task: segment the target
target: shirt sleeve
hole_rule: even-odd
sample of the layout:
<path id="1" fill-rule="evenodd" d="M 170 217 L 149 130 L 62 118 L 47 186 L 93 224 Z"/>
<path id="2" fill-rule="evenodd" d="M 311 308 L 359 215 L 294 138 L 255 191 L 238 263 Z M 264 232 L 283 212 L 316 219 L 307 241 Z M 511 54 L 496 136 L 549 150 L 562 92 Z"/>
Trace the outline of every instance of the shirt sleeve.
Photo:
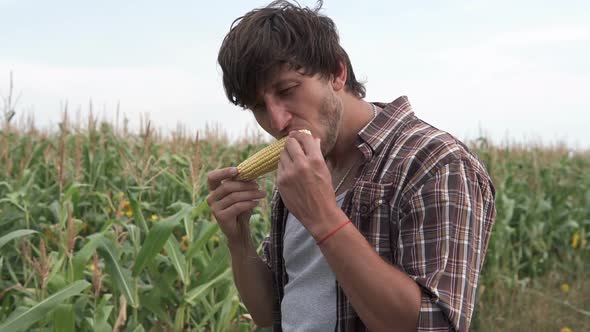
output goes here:
<path id="1" fill-rule="evenodd" d="M 443 166 L 413 189 L 404 193 L 408 197 L 401 207 L 400 230 L 398 241 L 398 261 L 405 272 L 418 283 L 422 291 L 422 296 L 418 324 L 418 331 L 467 331 L 470 324 L 476 299 L 477 286 L 495 216 L 494 193 L 487 174 L 479 174 L 469 161 L 457 160 Z"/>

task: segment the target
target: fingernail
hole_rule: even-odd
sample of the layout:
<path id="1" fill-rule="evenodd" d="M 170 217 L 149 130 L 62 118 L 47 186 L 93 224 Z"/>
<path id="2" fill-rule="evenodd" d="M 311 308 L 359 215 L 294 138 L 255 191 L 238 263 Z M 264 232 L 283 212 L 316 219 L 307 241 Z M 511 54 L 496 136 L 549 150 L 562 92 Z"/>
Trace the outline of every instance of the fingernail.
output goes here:
<path id="1" fill-rule="evenodd" d="M 230 170 L 230 174 L 233 175 L 237 175 L 238 173 L 238 172 L 237 168 L 233 168 Z"/>

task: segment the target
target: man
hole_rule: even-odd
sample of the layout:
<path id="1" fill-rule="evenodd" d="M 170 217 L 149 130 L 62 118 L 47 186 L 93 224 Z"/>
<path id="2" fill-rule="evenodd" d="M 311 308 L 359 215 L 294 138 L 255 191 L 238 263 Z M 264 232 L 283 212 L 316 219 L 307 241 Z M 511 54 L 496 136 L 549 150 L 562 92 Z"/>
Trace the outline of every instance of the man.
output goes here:
<path id="1" fill-rule="evenodd" d="M 246 229 L 253 209 L 265 194 L 255 182 L 234 181 L 236 169 L 231 167 L 215 170 L 208 175 L 209 205 L 227 239 L 231 254 L 235 282 L 242 299 L 257 325 L 288 331 L 412 331 L 468 330 L 474 308 L 477 285 L 495 215 L 493 186 L 483 165 L 467 147 L 452 136 L 429 125 L 415 116 L 406 97 L 399 97 L 389 104 L 365 102 L 365 87 L 356 80 L 348 56 L 339 44 L 339 38 L 333 21 L 319 13 L 321 2 L 315 10 L 283 1 L 276 1 L 264 8 L 253 10 L 234 22 L 220 49 L 218 60 L 223 71 L 224 88 L 230 101 L 239 106 L 250 109 L 261 127 L 276 138 L 290 136 L 280 157 L 276 181 L 277 187 L 272 198 L 271 233 L 263 245 L 263 257 L 259 257 L 247 231 L 241 233 L 240 224 Z M 302 133 L 299 129 L 309 129 L 313 135 Z"/>

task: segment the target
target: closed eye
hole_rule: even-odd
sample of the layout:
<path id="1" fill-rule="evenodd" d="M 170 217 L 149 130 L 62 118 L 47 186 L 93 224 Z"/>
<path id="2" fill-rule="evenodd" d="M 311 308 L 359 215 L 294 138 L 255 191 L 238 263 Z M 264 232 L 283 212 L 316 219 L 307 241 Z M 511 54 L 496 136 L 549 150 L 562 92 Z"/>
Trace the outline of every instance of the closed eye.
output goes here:
<path id="1" fill-rule="evenodd" d="M 297 85 L 293 85 L 295 86 L 291 86 L 285 89 L 280 90 L 278 93 L 281 96 L 288 96 L 293 93 Z"/>
<path id="2" fill-rule="evenodd" d="M 278 90 L 280 89 L 275 90 L 276 97 L 277 96 L 283 98 L 291 96 L 296 89 L 299 85 L 300 84 L 296 84 L 283 89 Z M 260 113 L 260 112 L 265 110 L 266 108 L 264 101 L 260 101 L 255 103 L 251 106 L 248 108 L 254 112 Z"/>

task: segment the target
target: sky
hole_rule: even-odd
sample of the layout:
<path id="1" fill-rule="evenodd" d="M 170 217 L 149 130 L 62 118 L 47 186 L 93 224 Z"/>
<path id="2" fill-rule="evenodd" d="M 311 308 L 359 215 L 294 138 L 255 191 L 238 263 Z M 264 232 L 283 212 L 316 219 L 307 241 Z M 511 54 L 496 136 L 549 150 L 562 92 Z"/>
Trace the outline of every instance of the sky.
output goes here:
<path id="1" fill-rule="evenodd" d="M 342 45 L 350 56 L 357 78 L 367 83 L 367 101 L 390 102 L 402 95 L 408 96 L 416 115 L 427 122 L 464 140 L 474 139 L 482 135 L 496 143 L 565 143 L 574 148 L 590 149 L 590 1 L 561 0 L 465 1 L 325 0 L 322 12 L 334 20 L 338 28 Z M 219 47 L 233 20 L 251 9 L 265 5 L 270 1 L 233 0 L 219 1 L 52 1 L 0 0 L 0 96 L 7 97 L 11 71 L 18 100 L 16 118 L 33 115 L 38 127 L 55 128 L 67 103 L 71 117 L 78 113 L 85 119 L 90 107 L 103 119 L 114 121 L 117 107 L 136 129 L 142 116 L 148 118 L 164 133 L 175 130 L 180 125 L 192 132 L 209 126 L 224 128 L 232 140 L 248 132 L 261 132 L 250 113 L 230 103 L 223 90 L 221 70 L 216 61 Z M 316 1 L 301 0 L 300 4 L 314 6 Z"/>

